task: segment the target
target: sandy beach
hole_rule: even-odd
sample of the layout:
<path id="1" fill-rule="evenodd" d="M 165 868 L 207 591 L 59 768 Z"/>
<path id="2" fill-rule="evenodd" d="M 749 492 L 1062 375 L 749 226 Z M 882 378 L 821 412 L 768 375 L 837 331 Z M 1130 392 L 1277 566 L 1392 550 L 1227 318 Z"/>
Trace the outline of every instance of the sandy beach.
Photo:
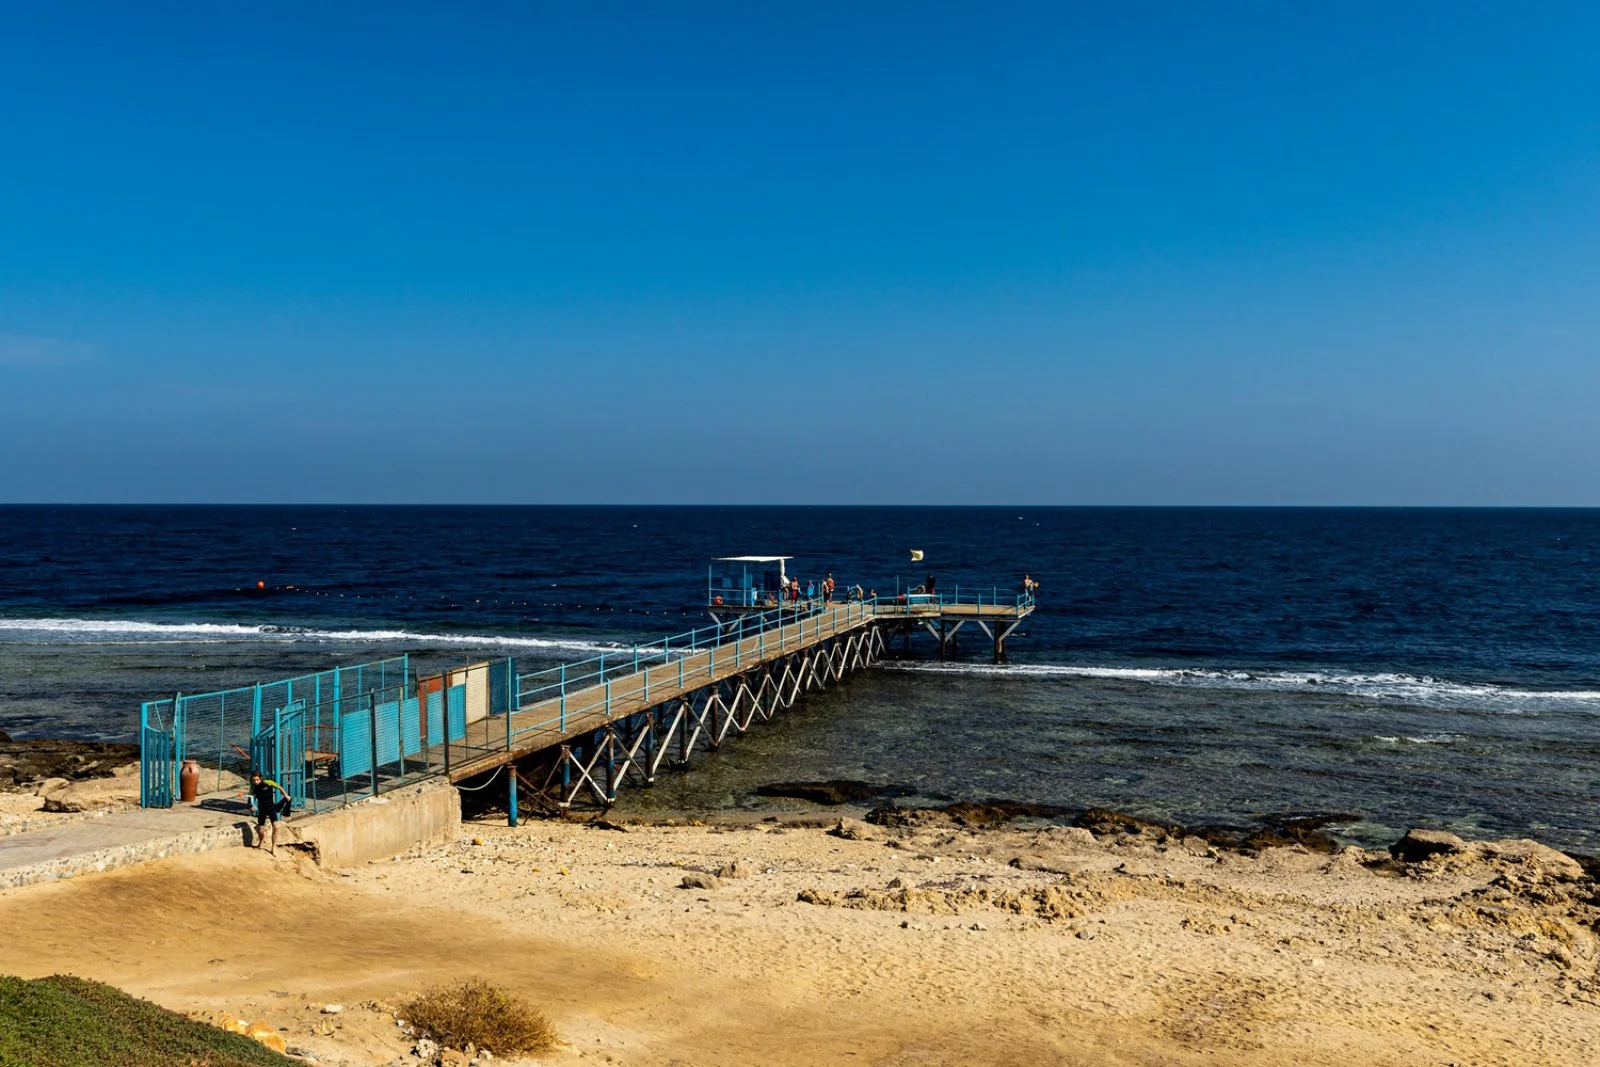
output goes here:
<path id="1" fill-rule="evenodd" d="M 431 982 L 481 975 L 525 995 L 549 1013 L 566 1044 L 538 1063 L 699 1064 L 1325 1064 L 1592 1065 L 1600 1045 L 1596 886 L 1573 861 L 1531 842 L 1465 845 L 1427 836 L 1414 863 L 1359 849 L 1324 855 L 1296 846 L 1246 854 L 1152 833 L 1096 835 L 1078 827 L 972 828 L 934 812 L 894 828 L 846 820 L 843 829 L 761 823 L 727 825 L 467 824 L 461 842 L 336 873 L 295 854 L 230 850 L 0 893 L 0 971 L 35 976 L 63 971 L 103 980 L 191 1015 L 264 1018 L 324 1064 L 418 1064 L 394 1007 Z"/>

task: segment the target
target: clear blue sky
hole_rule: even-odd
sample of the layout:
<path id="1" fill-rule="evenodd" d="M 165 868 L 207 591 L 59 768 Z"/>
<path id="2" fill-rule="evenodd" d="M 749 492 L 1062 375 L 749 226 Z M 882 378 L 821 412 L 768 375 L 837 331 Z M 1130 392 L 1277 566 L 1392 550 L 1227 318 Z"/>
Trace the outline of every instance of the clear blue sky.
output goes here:
<path id="1" fill-rule="evenodd" d="M 0 501 L 157 502 L 1082 503 L 1600 505 L 1600 17 L 1594 4 L 651 4 L 207 4 L 8 4 L 0 37 Z"/>

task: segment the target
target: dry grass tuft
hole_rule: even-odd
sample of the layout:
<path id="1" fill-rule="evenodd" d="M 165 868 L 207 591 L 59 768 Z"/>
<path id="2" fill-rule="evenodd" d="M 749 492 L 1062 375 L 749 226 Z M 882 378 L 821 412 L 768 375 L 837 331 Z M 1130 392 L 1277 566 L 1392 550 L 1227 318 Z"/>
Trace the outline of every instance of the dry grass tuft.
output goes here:
<path id="1" fill-rule="evenodd" d="M 403 1008 L 404 1017 L 420 1032 L 425 1032 L 445 1047 L 464 1048 L 469 1044 L 492 1050 L 496 1055 L 547 1051 L 557 1046 L 557 1036 L 548 1019 L 524 1000 L 481 979 L 471 979 L 452 985 L 431 987 Z"/>

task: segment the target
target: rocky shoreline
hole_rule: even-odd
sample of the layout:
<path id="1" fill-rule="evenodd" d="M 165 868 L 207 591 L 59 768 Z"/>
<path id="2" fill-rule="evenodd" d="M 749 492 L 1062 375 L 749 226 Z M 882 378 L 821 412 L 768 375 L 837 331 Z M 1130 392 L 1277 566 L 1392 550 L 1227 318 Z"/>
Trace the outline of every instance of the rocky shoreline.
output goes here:
<path id="1" fill-rule="evenodd" d="M 0 792 L 33 792 L 41 784 L 53 778 L 71 782 L 113 777 L 119 769 L 138 762 L 140 750 L 136 744 L 46 738 L 15 740 L 0 731 Z"/>
<path id="2" fill-rule="evenodd" d="M 0 732 L 0 836 L 57 824 L 63 819 L 135 805 L 139 798 L 139 754 L 138 745 L 65 739 L 14 739 Z"/>
<path id="3" fill-rule="evenodd" d="M 0 926 L 16 932 L 7 948 L 11 968 L 26 974 L 67 970 L 117 984 L 181 1011 L 261 1019 L 327 1067 L 416 1067 L 445 1060 L 408 1030 L 406 1016 L 384 1009 L 445 978 L 493 977 L 547 1012 L 565 1044 L 528 1063 L 674 1065 L 955 1063 L 1015 1067 L 1037 1063 L 1230 1067 L 1467 1064 L 1483 1067 L 1590 1067 L 1600 1035 L 1600 887 L 1577 860 L 1529 840 L 1474 841 L 1417 828 L 1386 848 L 1263 846 L 1249 834 L 1210 835 L 1103 811 L 1048 817 L 1036 806 L 1003 803 L 922 808 L 834 805 L 740 820 L 631 820 L 624 816 L 468 822 L 459 841 L 340 871 L 323 871 L 302 854 L 231 849 L 0 894 Z"/>

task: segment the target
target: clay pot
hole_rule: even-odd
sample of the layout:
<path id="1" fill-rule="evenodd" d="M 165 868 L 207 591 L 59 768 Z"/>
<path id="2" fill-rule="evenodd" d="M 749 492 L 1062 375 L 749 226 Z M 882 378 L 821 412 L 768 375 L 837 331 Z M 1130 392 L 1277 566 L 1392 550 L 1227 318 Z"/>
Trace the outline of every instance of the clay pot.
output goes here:
<path id="1" fill-rule="evenodd" d="M 197 798 L 200 773 L 197 761 L 190 759 L 185 759 L 182 764 L 179 775 L 180 801 L 186 803 L 193 803 Z"/>

